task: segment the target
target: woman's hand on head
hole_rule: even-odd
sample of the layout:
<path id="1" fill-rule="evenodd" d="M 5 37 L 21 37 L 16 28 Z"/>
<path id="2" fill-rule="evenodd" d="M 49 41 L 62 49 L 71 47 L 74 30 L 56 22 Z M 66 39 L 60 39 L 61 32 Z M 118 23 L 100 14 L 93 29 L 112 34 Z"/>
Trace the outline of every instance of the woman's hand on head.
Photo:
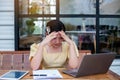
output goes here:
<path id="1" fill-rule="evenodd" d="M 59 33 L 64 40 L 69 44 L 73 43 L 72 42 L 72 40 L 63 32 L 65 31 L 59 31 Z"/>
<path id="2" fill-rule="evenodd" d="M 53 32 L 49 34 L 48 34 L 45 38 L 41 43 L 42 47 L 43 46 L 49 43 L 52 39 L 56 38 L 57 34 L 57 32 Z"/>

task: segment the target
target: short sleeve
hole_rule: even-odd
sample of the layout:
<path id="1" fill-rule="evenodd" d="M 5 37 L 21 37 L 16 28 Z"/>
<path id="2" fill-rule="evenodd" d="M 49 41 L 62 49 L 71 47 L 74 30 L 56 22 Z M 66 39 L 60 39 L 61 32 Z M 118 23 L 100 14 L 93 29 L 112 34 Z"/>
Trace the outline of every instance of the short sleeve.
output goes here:
<path id="1" fill-rule="evenodd" d="M 66 43 L 64 43 L 64 48 L 68 54 L 68 59 L 69 57 L 69 47 L 68 49 L 69 45 Z M 79 54 L 78 49 L 74 41 L 73 42 L 73 43 L 75 50 L 77 57 L 79 57 Z"/>
<path id="2" fill-rule="evenodd" d="M 78 49 L 75 43 L 76 42 L 73 42 L 75 49 L 77 57 L 79 57 L 79 54 Z"/>
<path id="3" fill-rule="evenodd" d="M 38 44 L 35 43 L 30 46 L 30 52 L 29 59 L 31 62 L 31 60 L 36 53 L 36 52 L 38 48 Z"/>

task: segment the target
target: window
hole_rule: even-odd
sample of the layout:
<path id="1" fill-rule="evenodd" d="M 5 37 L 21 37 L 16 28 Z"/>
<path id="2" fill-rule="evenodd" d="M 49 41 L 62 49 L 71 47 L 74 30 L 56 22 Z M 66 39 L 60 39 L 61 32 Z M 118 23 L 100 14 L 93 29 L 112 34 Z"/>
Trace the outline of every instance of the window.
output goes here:
<path id="1" fill-rule="evenodd" d="M 59 0 L 60 2 L 59 1 L 60 5 L 60 14 L 95 14 L 96 10 L 96 9 L 93 4 L 92 0 L 88 0 L 90 1 L 86 0 L 82 1 L 84 0 Z"/>
<path id="2" fill-rule="evenodd" d="M 120 11 L 119 0 L 38 0 L 15 0 L 16 2 L 16 14 L 17 18 L 16 19 L 18 24 L 16 24 L 16 32 L 18 35 L 19 33 L 18 38 L 16 34 L 16 49 L 29 49 L 31 44 L 35 42 L 39 42 L 43 39 L 45 31 L 45 29 L 47 21 L 54 19 L 58 19 L 62 21 L 67 29 L 68 32 L 71 31 L 77 31 L 79 32 L 85 30 L 86 32 L 89 31 L 95 31 L 96 33 L 96 46 L 93 46 L 93 53 L 97 52 L 108 51 L 113 51 L 120 52 L 115 50 L 114 50 L 110 47 L 114 47 L 109 45 L 108 46 L 109 42 L 110 41 L 106 40 L 106 32 L 109 32 L 111 27 L 105 27 L 104 29 L 104 26 L 116 26 L 112 29 L 116 29 L 114 28 L 117 27 L 117 32 L 115 36 L 118 38 L 119 38 L 120 33 L 119 31 L 120 23 L 119 18 L 120 20 L 120 14 L 119 16 Z M 72 33 L 73 32 L 69 33 L 66 33 L 71 36 L 71 34 L 75 36 L 77 36 L 76 39 L 76 43 L 78 46 L 79 49 L 78 36 L 80 34 Z M 92 43 L 94 43 L 90 35 L 90 37 Z M 115 49 L 120 50 L 119 46 Z M 87 49 L 90 49 L 91 45 L 90 47 L 89 45 Z M 109 35 L 107 36 L 111 36 L 112 35 L 107 33 Z M 100 46 L 104 44 L 106 46 Z M 116 53 L 119 55 L 120 53 Z M 18 29 L 19 32 L 17 32 Z M 119 41 L 120 43 L 119 39 L 117 39 Z M 108 7 L 109 5 L 109 9 Z"/>
<path id="3" fill-rule="evenodd" d="M 102 0 L 100 4 L 100 9 L 99 7 L 100 11 L 100 14 L 104 14 L 111 15 L 111 14 L 116 15 L 120 15 L 120 4 L 119 6 L 120 1 L 118 0 Z"/>
<path id="4" fill-rule="evenodd" d="M 120 54 L 119 49 L 120 51 L 119 47 L 120 48 L 119 44 L 120 46 L 120 25 L 119 27 L 120 23 L 120 18 L 100 18 L 100 31 L 101 29 L 100 33 L 99 31 L 100 37 L 101 50 L 106 50 L 104 49 L 116 52 L 119 54 Z"/>

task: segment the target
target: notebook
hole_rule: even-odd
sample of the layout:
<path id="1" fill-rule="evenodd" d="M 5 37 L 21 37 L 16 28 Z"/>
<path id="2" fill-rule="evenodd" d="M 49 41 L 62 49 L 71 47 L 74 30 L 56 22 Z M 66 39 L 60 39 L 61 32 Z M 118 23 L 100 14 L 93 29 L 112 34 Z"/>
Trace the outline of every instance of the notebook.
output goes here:
<path id="1" fill-rule="evenodd" d="M 52 69 L 53 70 L 45 69 L 47 70 L 43 69 L 45 70 L 35 70 L 33 71 L 33 75 L 32 75 L 34 80 L 47 80 L 52 79 L 50 80 L 55 79 L 59 79 L 63 78 L 59 71 L 55 69 L 54 70 Z"/>
<path id="2" fill-rule="evenodd" d="M 70 70 L 63 70 L 63 73 L 65 73 L 74 77 L 87 76 L 88 75 L 101 74 L 106 73 L 109 69 L 109 68 L 112 63 L 114 59 L 116 54 L 114 53 L 101 53 L 97 54 L 85 55 L 84 58 L 83 58 L 81 63 L 78 69 Z"/>

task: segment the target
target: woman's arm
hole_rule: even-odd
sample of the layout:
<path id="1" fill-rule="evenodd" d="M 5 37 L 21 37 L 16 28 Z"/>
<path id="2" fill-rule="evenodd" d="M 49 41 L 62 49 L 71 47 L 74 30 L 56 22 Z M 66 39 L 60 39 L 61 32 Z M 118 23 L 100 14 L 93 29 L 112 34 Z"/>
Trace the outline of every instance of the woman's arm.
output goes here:
<path id="1" fill-rule="evenodd" d="M 69 57 L 68 66 L 71 68 L 77 68 L 78 64 L 78 55 L 77 57 L 78 51 L 75 49 L 77 49 L 75 43 L 62 31 L 58 32 L 60 33 L 62 37 L 69 45 Z"/>
<path id="2" fill-rule="evenodd" d="M 32 59 L 31 62 L 31 67 L 34 71 L 35 70 L 39 69 L 40 66 L 42 61 L 42 56 L 43 50 L 43 46 L 40 44 L 38 49 L 36 53 Z"/>
<path id="3" fill-rule="evenodd" d="M 70 68 L 77 68 L 78 66 L 78 55 L 77 57 L 78 51 L 75 50 L 77 49 L 74 42 L 72 41 L 69 45 L 69 59 L 68 63 Z"/>
<path id="4" fill-rule="evenodd" d="M 43 48 L 54 38 L 55 38 L 57 33 L 55 32 L 50 33 L 52 34 L 47 35 L 45 39 L 40 43 L 38 48 L 34 56 L 31 61 L 31 68 L 34 70 L 40 69 L 39 68 L 41 65 L 42 60 Z"/>

